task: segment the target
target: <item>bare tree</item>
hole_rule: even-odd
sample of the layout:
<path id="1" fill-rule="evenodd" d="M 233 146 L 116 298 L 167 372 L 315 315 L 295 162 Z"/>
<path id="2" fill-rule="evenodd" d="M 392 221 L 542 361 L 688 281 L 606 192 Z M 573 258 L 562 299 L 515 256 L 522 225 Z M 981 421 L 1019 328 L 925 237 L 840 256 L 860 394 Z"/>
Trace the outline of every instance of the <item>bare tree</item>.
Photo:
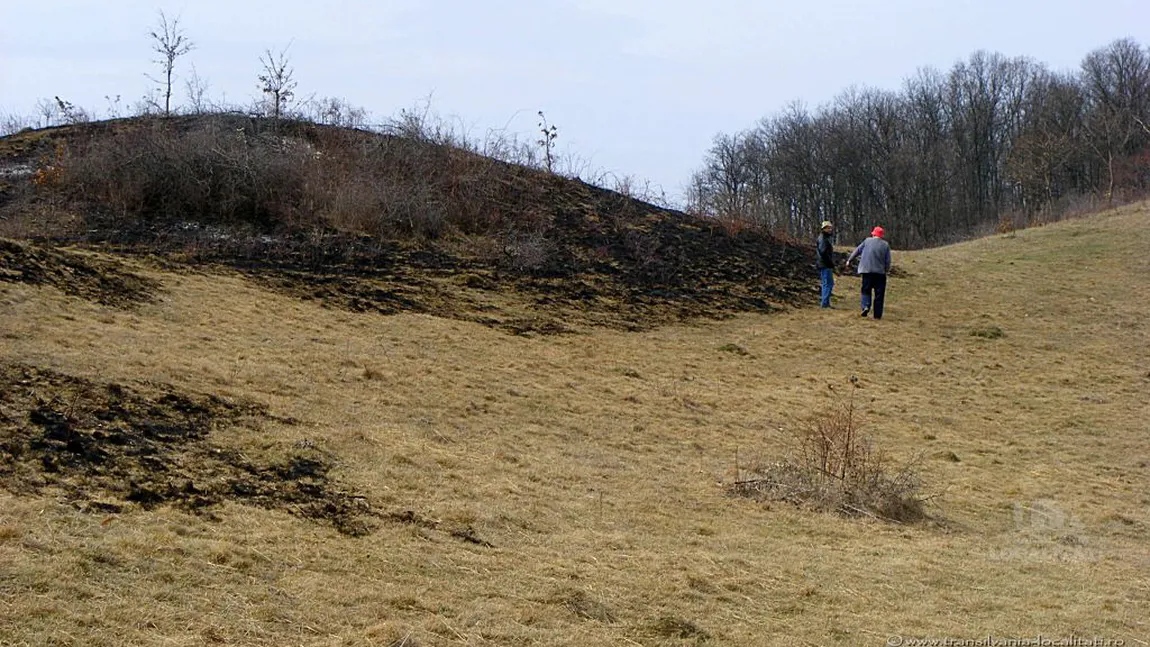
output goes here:
<path id="1" fill-rule="evenodd" d="M 1051 206 L 1063 193 L 1090 191 L 1075 161 L 1082 155 L 1084 130 L 1083 115 L 1086 109 L 1086 98 L 1083 88 L 1074 77 L 1042 70 L 1030 84 L 1023 112 L 1024 118 L 1023 127 L 1011 146 L 1006 162 L 1007 177 L 1018 185 L 1021 192 L 1022 207 L 1029 215 Z"/>
<path id="2" fill-rule="evenodd" d="M 166 117 L 171 115 L 171 104 L 173 73 L 176 61 L 181 56 L 191 51 L 194 47 L 194 43 L 188 39 L 180 25 L 179 17 L 169 22 L 164 12 L 160 11 L 156 28 L 148 32 L 153 42 L 152 50 L 161 56 L 153 62 L 161 67 L 162 79 L 149 78 L 160 85 L 164 98 L 163 112 Z"/>
<path id="3" fill-rule="evenodd" d="M 749 154 L 750 147 L 747 142 L 756 134 L 744 132 L 733 135 L 720 134 L 715 137 L 706 157 L 703 168 L 696 172 L 691 185 L 689 201 L 693 210 L 730 220 L 751 221 L 752 200 L 754 164 Z"/>
<path id="4" fill-rule="evenodd" d="M 35 106 L 37 117 L 37 127 L 42 128 L 50 127 L 57 124 L 59 107 L 54 101 L 43 98 L 39 98 Z"/>
<path id="5" fill-rule="evenodd" d="M 1150 109 L 1150 55 L 1132 39 L 1121 39 L 1087 55 L 1082 64 L 1081 77 L 1089 103 L 1089 109 L 1084 123 L 1087 134 L 1087 143 L 1105 170 L 1106 176 L 1105 199 L 1109 202 L 1113 202 L 1117 167 L 1121 160 L 1140 151 L 1147 143 L 1138 123 Z"/>
<path id="6" fill-rule="evenodd" d="M 274 55 L 270 49 L 266 50 L 264 55 L 259 58 L 263 68 L 263 73 L 259 75 L 260 89 L 267 97 L 270 103 L 270 112 L 277 124 L 294 95 L 294 91 L 298 84 L 294 79 L 294 69 L 291 65 L 285 49 Z"/>

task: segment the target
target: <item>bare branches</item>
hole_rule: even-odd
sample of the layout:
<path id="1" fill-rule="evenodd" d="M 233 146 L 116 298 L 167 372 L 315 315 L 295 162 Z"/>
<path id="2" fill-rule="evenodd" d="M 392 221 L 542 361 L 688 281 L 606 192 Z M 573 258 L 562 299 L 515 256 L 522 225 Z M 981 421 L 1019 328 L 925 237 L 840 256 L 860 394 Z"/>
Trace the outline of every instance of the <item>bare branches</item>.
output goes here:
<path id="1" fill-rule="evenodd" d="M 164 12 L 160 11 L 156 27 L 148 33 L 152 40 L 152 48 L 160 57 L 153 62 L 161 67 L 162 79 L 150 78 L 159 85 L 164 98 L 163 112 L 165 116 L 170 116 L 171 110 L 172 82 L 176 60 L 194 49 L 195 45 L 186 35 L 180 25 L 180 18 L 177 17 L 169 22 Z"/>
<path id="2" fill-rule="evenodd" d="M 294 96 L 294 91 L 298 84 L 294 79 L 294 68 L 290 65 L 286 47 L 277 54 L 268 49 L 259 59 L 264 72 L 258 76 L 261 92 L 265 94 L 269 103 L 269 111 L 274 120 L 278 122 Z"/>
<path id="3" fill-rule="evenodd" d="M 195 114 L 204 114 L 210 107 L 206 97 L 209 86 L 209 83 L 199 75 L 194 65 L 191 67 L 191 74 L 185 81 L 185 91 L 187 95 L 190 110 Z"/>

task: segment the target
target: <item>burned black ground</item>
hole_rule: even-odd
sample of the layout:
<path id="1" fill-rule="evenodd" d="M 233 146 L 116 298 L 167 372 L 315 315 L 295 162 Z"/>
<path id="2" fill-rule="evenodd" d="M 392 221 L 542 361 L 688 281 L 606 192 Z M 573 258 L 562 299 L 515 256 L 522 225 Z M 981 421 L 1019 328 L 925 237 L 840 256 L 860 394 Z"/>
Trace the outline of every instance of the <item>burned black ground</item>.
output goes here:
<path id="1" fill-rule="evenodd" d="M 148 509 L 166 505 L 210 515 L 212 508 L 226 501 L 284 511 L 330 525 L 345 534 L 360 535 L 370 532 L 370 504 L 339 485 L 330 475 L 333 459 L 313 447 L 281 447 L 271 444 L 257 456 L 212 440 L 217 431 L 237 425 L 257 429 L 273 420 L 262 406 L 250 403 L 236 403 L 210 395 L 179 392 L 171 386 L 154 384 L 135 386 L 99 383 L 25 365 L 0 363 L 0 486 L 16 494 L 54 494 L 78 508 L 101 513 L 118 513 L 133 507 Z"/>
<path id="2" fill-rule="evenodd" d="M 122 264 L 66 250 L 0 238 L 0 281 L 36 285 L 50 285 L 69 295 L 93 301 L 100 304 L 120 308 L 127 308 L 153 300 L 160 283 L 124 269 Z"/>

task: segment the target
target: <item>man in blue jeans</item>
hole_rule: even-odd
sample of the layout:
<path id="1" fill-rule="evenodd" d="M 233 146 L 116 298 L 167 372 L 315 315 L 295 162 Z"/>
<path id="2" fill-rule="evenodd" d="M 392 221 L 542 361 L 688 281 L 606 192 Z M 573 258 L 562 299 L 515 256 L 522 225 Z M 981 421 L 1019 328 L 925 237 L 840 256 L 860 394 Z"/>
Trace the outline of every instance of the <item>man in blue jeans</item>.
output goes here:
<path id="1" fill-rule="evenodd" d="M 891 264 L 891 253 L 889 245 L 883 238 L 885 232 L 881 226 L 875 226 L 870 237 L 866 239 L 848 256 L 847 263 L 848 267 L 855 258 L 859 258 L 858 274 L 862 277 L 861 312 L 860 316 L 865 317 L 870 313 L 873 305 L 873 318 L 877 320 L 882 319 L 885 296 L 886 280 Z"/>
<path id="2" fill-rule="evenodd" d="M 822 221 L 821 226 L 821 232 L 817 240 L 817 265 L 821 280 L 821 308 L 831 308 L 831 298 L 834 285 L 833 274 L 834 270 L 833 249 L 834 242 L 833 233 L 833 224 L 829 221 Z"/>

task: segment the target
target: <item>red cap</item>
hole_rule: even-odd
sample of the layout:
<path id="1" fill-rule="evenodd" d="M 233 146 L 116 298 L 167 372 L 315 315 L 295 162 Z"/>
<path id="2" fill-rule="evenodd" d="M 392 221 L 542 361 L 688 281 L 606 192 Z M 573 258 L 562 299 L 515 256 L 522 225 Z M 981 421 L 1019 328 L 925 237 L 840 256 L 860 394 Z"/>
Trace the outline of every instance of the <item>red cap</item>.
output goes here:
<path id="1" fill-rule="evenodd" d="M 881 226 L 877 226 L 872 229 L 871 236 L 882 238 L 884 235 L 884 230 Z"/>

